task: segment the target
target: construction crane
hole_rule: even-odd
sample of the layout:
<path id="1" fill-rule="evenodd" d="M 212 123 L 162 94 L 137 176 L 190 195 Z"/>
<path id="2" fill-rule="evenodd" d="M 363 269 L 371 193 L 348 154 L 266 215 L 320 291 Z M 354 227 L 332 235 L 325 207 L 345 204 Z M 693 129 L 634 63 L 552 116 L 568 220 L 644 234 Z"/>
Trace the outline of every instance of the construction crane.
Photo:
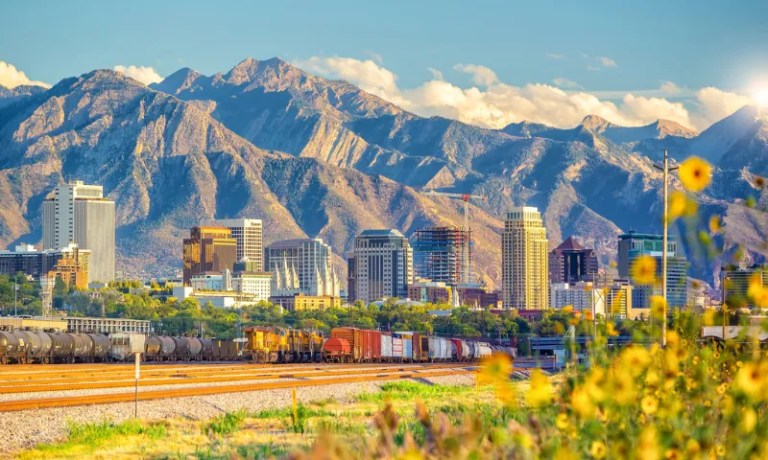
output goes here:
<path id="1" fill-rule="evenodd" d="M 441 196 L 456 199 L 461 199 L 464 203 L 464 230 L 467 231 L 468 238 L 471 238 L 471 230 L 469 224 L 469 203 L 470 199 L 483 200 L 487 199 L 484 195 L 462 194 L 458 193 L 440 192 L 436 191 L 433 189 L 422 190 L 424 194 L 432 196 Z M 469 275 L 470 271 L 469 262 L 469 249 L 470 241 L 468 240 L 464 246 L 464 260 L 468 262 L 463 268 L 464 273 L 462 275 L 464 282 L 469 282 Z"/>

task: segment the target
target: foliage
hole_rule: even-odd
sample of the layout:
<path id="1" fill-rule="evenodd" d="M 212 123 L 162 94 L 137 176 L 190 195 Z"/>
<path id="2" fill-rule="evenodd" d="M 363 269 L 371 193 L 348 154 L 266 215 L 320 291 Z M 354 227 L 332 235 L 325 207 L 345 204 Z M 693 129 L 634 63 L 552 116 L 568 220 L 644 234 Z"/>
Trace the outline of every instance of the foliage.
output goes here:
<path id="1" fill-rule="evenodd" d="M 225 435 L 230 434 L 241 428 L 246 417 L 247 413 L 242 410 L 238 410 L 240 411 L 228 412 L 211 420 L 208 424 L 208 431 L 218 435 Z"/>

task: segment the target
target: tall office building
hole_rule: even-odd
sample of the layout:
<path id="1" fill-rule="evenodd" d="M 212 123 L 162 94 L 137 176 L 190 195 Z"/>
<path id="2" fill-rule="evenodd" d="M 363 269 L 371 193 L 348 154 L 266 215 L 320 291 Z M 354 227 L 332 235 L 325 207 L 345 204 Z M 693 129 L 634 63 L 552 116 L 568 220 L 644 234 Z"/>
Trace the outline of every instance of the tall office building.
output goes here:
<path id="1" fill-rule="evenodd" d="M 592 281 L 594 277 L 598 272 L 598 258 L 593 249 L 586 248 L 579 243 L 572 235 L 557 247 L 549 253 L 549 277 L 551 283 L 574 283 Z"/>
<path id="2" fill-rule="evenodd" d="M 413 250 L 414 272 L 416 277 L 444 283 L 450 286 L 456 286 L 469 283 L 470 275 L 469 271 L 471 255 L 470 250 L 470 232 L 456 227 L 432 227 L 416 231 L 411 238 Z"/>
<path id="3" fill-rule="evenodd" d="M 534 207 L 516 207 L 507 213 L 504 231 L 502 235 L 502 265 L 503 307 L 507 309 L 547 309 L 549 304 L 548 290 L 549 286 L 548 257 L 548 241 L 540 212 Z"/>
<path id="4" fill-rule="evenodd" d="M 619 278 L 626 279 L 631 279 L 631 266 L 636 258 L 643 255 L 653 257 L 656 261 L 656 279 L 662 278 L 663 235 L 642 234 L 631 231 L 619 236 L 618 249 L 618 270 Z M 687 278 L 688 264 L 685 258 L 678 256 L 678 246 L 676 240 L 669 238 L 667 249 L 667 303 L 669 307 L 685 307 L 687 300 Z M 650 296 L 655 295 L 661 296 L 661 282 L 651 286 L 635 286 L 632 292 L 632 308 L 641 309 L 650 308 Z"/>
<path id="5" fill-rule="evenodd" d="M 56 250 L 69 247 L 70 242 L 76 244 L 81 250 L 91 250 L 88 280 L 95 282 L 108 282 L 114 280 L 115 274 L 115 203 L 103 197 L 103 186 L 87 185 L 80 181 L 58 185 L 51 196 L 43 202 L 43 249 Z"/>
<path id="6" fill-rule="evenodd" d="M 190 286 L 192 277 L 207 273 L 223 273 L 225 269 L 232 271 L 236 260 L 236 240 L 231 237 L 231 231 L 226 227 L 198 226 L 191 229 L 190 238 L 183 239 L 183 281 L 185 286 Z"/>
<path id="7" fill-rule="evenodd" d="M 44 277 L 61 279 L 65 285 L 83 289 L 88 289 L 89 264 L 91 260 L 91 251 L 80 249 L 73 242 L 63 248 L 38 251 L 31 245 L 17 245 L 14 252 L 0 250 L 0 274 L 9 275 L 15 275 L 20 272 L 39 280 Z"/>
<path id="8" fill-rule="evenodd" d="M 265 264 L 268 271 L 273 273 L 272 296 L 292 295 L 301 293 L 311 296 L 324 296 L 339 297 L 341 282 L 332 267 L 332 250 L 321 238 L 312 239 L 295 239 L 274 242 L 265 248 Z"/>
<path id="9" fill-rule="evenodd" d="M 212 219 L 203 221 L 202 226 L 215 226 L 228 228 L 231 232 L 231 237 L 236 240 L 236 257 L 238 261 L 247 260 L 251 262 L 252 271 L 263 271 L 263 225 L 261 219 L 222 219 L 214 220 Z"/>
<path id="10" fill-rule="evenodd" d="M 347 302 L 351 304 L 357 299 L 356 284 L 356 274 L 357 270 L 356 265 L 356 261 L 353 252 L 347 254 Z"/>
<path id="11" fill-rule="evenodd" d="M 350 298 L 350 303 L 359 300 L 368 303 L 387 297 L 407 298 L 408 294 L 408 286 L 413 283 L 413 259 L 412 251 L 409 241 L 399 231 L 392 229 L 380 229 L 376 230 L 365 230 L 355 238 L 354 257 L 355 275 L 354 299 Z"/>

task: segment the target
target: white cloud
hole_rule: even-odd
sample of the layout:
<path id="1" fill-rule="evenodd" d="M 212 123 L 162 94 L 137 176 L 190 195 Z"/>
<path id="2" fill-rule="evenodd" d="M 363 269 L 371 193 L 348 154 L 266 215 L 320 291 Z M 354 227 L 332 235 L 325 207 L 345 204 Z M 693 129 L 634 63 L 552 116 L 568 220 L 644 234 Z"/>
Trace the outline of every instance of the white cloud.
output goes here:
<path id="1" fill-rule="evenodd" d="M 576 82 L 572 80 L 562 77 L 558 77 L 552 80 L 555 86 L 565 89 L 583 89 L 583 87 Z"/>
<path id="2" fill-rule="evenodd" d="M 617 67 L 617 63 L 612 59 L 608 57 L 602 56 L 596 58 L 603 67 Z"/>
<path id="3" fill-rule="evenodd" d="M 556 53 L 546 53 L 546 57 L 547 57 L 554 60 L 565 60 L 566 58 L 566 56 L 562 54 Z"/>
<path id="4" fill-rule="evenodd" d="M 428 70 L 432 76 L 433 79 L 438 80 L 444 80 L 444 76 L 442 72 L 440 70 L 429 67 Z"/>
<path id="5" fill-rule="evenodd" d="M 751 101 L 747 98 L 713 88 L 704 88 L 695 93 L 670 82 L 661 82 L 660 88 L 653 90 L 595 93 L 574 87 L 575 82 L 562 78 L 554 80 L 555 85 L 536 83 L 517 86 L 502 82 L 493 70 L 481 65 L 463 64 L 455 66 L 454 71 L 471 74 L 474 86 L 462 87 L 445 80 L 441 72 L 432 69 L 432 79 L 412 88 L 401 88 L 394 73 L 370 60 L 313 57 L 297 64 L 305 70 L 331 78 L 342 78 L 409 111 L 425 116 L 438 115 L 485 127 L 499 128 L 513 122 L 526 121 L 537 122 L 559 127 L 574 127 L 589 114 L 598 115 L 616 124 L 627 126 L 637 126 L 654 122 L 659 118 L 671 120 L 690 127 L 701 129 Z M 670 101 L 665 97 L 673 95 L 679 98 L 683 94 L 695 98 L 692 102 Z"/>
<path id="6" fill-rule="evenodd" d="M 41 86 L 50 89 L 51 85 L 43 82 L 30 80 L 23 71 L 17 69 L 14 65 L 1 61 L 0 62 L 0 86 L 3 86 L 7 88 L 14 88 L 21 85 L 28 85 Z"/>
<path id="7" fill-rule="evenodd" d="M 470 64 L 468 65 L 462 64 L 458 64 L 453 67 L 456 70 L 472 75 L 472 80 L 475 84 L 483 86 L 490 86 L 499 83 L 496 73 L 486 66 Z"/>
<path id="8" fill-rule="evenodd" d="M 153 83 L 157 83 L 163 80 L 163 77 L 156 72 L 152 67 L 144 66 L 140 66 L 128 65 L 130 66 L 117 65 L 112 69 L 138 81 L 146 85 Z"/>

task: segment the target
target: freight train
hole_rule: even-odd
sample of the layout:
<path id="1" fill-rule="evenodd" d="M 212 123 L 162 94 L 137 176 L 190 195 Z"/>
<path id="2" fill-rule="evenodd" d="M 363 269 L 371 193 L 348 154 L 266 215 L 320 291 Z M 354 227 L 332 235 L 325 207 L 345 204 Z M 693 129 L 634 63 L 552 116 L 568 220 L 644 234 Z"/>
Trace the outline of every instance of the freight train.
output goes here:
<path id="1" fill-rule="evenodd" d="M 122 362 L 131 360 L 136 352 L 141 352 L 143 360 L 157 362 L 196 361 L 227 361 L 244 360 L 261 363 L 316 362 L 358 363 L 369 362 L 467 362 L 481 359 L 493 353 L 504 353 L 514 357 L 515 348 L 494 346 L 483 342 L 433 336 L 412 332 L 386 332 L 346 327 L 333 328 L 328 339 L 321 332 L 268 326 L 258 326 L 245 329 L 246 345 L 241 348 L 236 340 L 160 336 L 135 333 L 114 333 L 109 336 L 102 334 L 54 332 L 23 330 L 0 330 L 0 364 L 19 363 L 65 363 Z"/>
<path id="2" fill-rule="evenodd" d="M 495 353 L 503 353 L 514 357 L 516 350 L 510 347 L 493 346 L 483 342 L 433 336 L 411 332 L 387 332 L 346 327 L 333 328 L 328 340 L 318 331 L 303 331 L 278 327 L 253 327 L 245 329 L 248 342 L 244 353 L 247 358 L 260 363 L 313 362 L 332 362 L 351 363 L 374 362 L 465 362 L 478 360 Z"/>

